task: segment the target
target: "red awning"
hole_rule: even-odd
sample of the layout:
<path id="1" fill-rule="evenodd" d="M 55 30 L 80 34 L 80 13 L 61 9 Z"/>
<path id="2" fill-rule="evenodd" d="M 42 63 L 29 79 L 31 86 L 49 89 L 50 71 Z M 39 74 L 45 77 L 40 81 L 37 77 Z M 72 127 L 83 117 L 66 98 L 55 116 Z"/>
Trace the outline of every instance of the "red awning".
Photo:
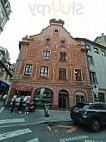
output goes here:
<path id="1" fill-rule="evenodd" d="M 14 86 L 13 85 L 12 90 L 23 91 L 31 91 L 32 87 L 25 86 L 17 85 L 18 86 Z"/>

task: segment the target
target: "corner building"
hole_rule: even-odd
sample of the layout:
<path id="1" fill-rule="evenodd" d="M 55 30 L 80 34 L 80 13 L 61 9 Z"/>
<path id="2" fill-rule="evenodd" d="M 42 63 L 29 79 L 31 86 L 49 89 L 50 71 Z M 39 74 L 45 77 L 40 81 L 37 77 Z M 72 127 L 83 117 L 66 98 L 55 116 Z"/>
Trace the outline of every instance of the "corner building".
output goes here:
<path id="1" fill-rule="evenodd" d="M 92 101 L 92 90 L 90 86 L 90 82 L 87 63 L 86 50 L 84 45 L 83 45 L 78 41 L 71 37 L 69 32 L 63 27 L 64 23 L 64 21 L 60 20 L 51 19 L 50 24 L 47 28 L 43 29 L 41 33 L 36 35 L 24 38 L 23 39 L 20 43 L 19 50 L 20 48 L 20 54 L 17 63 L 16 71 L 14 76 L 13 83 L 10 96 L 11 96 L 17 93 L 17 95 L 25 95 L 30 92 L 32 96 L 36 103 L 37 108 L 38 107 L 43 107 L 45 103 L 46 104 L 47 104 L 53 109 L 61 109 L 70 110 L 71 107 L 78 101 Z"/>

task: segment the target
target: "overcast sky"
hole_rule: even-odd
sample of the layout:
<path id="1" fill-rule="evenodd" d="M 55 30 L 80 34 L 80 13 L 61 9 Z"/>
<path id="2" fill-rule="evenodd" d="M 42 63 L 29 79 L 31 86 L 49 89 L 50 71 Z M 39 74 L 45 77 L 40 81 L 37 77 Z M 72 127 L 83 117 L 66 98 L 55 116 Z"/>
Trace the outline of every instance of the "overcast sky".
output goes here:
<path id="1" fill-rule="evenodd" d="M 64 26 L 69 33 L 70 31 L 70 33 L 72 37 L 86 38 L 93 41 L 96 37 L 101 35 L 102 33 L 106 34 L 106 0 L 9 0 L 11 6 L 12 12 L 10 16 L 10 20 L 7 23 L 5 27 L 3 32 L 0 35 L 0 46 L 5 47 L 9 52 L 11 60 L 10 59 L 11 63 L 15 63 L 18 55 L 19 53 L 19 40 L 20 42 L 24 36 L 29 35 L 35 35 L 41 32 L 43 28 L 46 28 L 49 24 L 49 20 L 52 18 L 61 19 L 65 21 L 65 22 Z"/>

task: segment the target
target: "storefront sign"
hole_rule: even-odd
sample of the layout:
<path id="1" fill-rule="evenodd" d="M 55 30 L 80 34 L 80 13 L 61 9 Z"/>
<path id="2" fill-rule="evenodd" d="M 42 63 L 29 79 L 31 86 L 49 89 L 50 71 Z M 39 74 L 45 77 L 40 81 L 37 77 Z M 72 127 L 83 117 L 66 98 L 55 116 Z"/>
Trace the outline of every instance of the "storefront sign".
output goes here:
<path id="1" fill-rule="evenodd" d="M 6 87 L 8 86 L 4 83 L 1 83 L 2 86 Z"/>

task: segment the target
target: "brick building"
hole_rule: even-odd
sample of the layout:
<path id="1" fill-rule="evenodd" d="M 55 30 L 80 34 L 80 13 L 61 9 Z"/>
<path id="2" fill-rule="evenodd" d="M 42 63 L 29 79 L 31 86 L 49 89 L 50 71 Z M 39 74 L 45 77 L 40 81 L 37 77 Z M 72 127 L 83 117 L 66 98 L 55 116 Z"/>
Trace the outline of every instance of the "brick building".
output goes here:
<path id="1" fill-rule="evenodd" d="M 66 109 L 70 110 L 71 107 L 78 101 L 82 100 L 92 101 L 92 89 L 91 91 L 89 76 L 87 63 L 86 50 L 84 45 L 83 45 L 78 41 L 71 37 L 69 32 L 63 27 L 64 23 L 64 21 L 60 20 L 51 19 L 50 24 L 47 28 L 43 29 L 41 33 L 39 34 L 24 38 L 22 40 L 19 45 L 20 53 L 17 63 L 16 70 L 11 88 L 10 95 L 11 96 L 15 94 L 20 95 L 25 95 L 29 93 L 31 93 L 31 94 L 33 98 L 36 102 L 36 106 L 38 107 L 42 107 L 45 103 L 49 105 L 54 109 Z"/>

